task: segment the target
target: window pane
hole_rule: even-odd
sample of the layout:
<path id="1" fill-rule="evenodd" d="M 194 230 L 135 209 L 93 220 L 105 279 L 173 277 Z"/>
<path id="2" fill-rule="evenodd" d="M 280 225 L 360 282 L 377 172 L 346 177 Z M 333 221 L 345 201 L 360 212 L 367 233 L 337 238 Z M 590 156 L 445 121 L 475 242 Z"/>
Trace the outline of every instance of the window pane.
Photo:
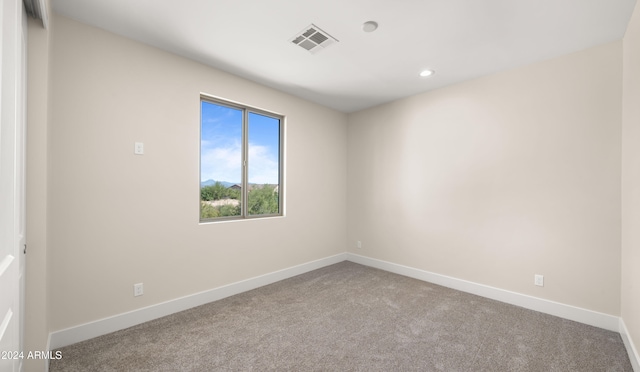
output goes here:
<path id="1" fill-rule="evenodd" d="M 242 110 L 230 107 L 219 105 L 201 100 L 201 153 L 200 178 L 201 188 L 200 215 L 202 219 L 241 215 L 242 155 Z"/>
<path id="2" fill-rule="evenodd" d="M 280 120 L 275 118 L 251 112 L 248 115 L 248 211 L 248 215 L 276 214 L 280 213 L 279 207 L 280 175 L 279 155 L 280 151 Z"/>

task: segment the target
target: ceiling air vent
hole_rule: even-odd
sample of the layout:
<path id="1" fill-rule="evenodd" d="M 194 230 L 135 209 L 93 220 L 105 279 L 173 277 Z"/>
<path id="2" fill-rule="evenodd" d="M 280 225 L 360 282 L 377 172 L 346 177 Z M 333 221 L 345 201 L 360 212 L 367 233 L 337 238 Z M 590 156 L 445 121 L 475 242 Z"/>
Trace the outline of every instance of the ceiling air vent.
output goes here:
<path id="1" fill-rule="evenodd" d="M 318 27 L 312 24 L 311 24 L 291 39 L 292 43 L 297 45 L 313 54 L 314 54 L 321 50 L 338 41 L 338 40 L 332 37 L 327 33 L 323 31 Z"/>

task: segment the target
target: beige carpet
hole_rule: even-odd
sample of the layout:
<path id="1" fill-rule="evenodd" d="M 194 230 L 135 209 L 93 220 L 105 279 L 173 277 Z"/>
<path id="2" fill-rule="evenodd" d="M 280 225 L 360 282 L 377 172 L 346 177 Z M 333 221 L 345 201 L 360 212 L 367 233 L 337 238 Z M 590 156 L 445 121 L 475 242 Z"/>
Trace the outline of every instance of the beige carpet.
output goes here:
<path id="1" fill-rule="evenodd" d="M 343 262 L 238 295 L 60 349 L 64 359 L 51 361 L 50 371 L 391 371 L 633 371 L 619 334 L 457 291 L 349 262 Z"/>

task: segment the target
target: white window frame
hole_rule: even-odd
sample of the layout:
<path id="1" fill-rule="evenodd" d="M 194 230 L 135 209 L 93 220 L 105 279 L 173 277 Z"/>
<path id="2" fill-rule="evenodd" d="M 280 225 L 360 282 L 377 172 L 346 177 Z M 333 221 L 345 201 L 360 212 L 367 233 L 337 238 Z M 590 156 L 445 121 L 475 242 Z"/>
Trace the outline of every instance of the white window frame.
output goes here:
<path id="1" fill-rule="evenodd" d="M 242 157 L 241 164 L 242 168 L 241 193 L 241 213 L 237 216 L 225 216 L 209 218 L 201 218 L 201 192 L 198 193 L 198 217 L 200 223 L 210 223 L 280 217 L 284 217 L 285 198 L 284 175 L 285 145 L 285 128 L 286 118 L 284 115 L 232 101 L 209 95 L 201 94 L 199 107 L 200 111 L 199 134 L 199 190 L 201 190 L 202 151 L 202 103 L 207 102 L 216 105 L 237 109 L 242 111 L 242 131 L 241 135 L 242 151 Z M 279 120 L 278 159 L 278 213 L 268 214 L 250 215 L 248 209 L 248 204 L 249 182 L 248 178 L 249 160 L 249 137 L 248 130 L 250 113 L 254 113 L 260 115 L 270 117 Z"/>

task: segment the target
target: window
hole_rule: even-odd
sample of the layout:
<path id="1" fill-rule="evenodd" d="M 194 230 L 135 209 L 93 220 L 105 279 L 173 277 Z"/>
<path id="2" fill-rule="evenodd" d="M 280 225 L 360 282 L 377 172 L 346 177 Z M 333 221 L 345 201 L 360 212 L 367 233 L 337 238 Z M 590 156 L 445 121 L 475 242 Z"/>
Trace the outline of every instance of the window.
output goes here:
<path id="1" fill-rule="evenodd" d="M 215 99 L 201 97 L 200 189 L 200 222 L 228 219 L 239 219 L 282 215 L 282 170 L 283 116 Z"/>

